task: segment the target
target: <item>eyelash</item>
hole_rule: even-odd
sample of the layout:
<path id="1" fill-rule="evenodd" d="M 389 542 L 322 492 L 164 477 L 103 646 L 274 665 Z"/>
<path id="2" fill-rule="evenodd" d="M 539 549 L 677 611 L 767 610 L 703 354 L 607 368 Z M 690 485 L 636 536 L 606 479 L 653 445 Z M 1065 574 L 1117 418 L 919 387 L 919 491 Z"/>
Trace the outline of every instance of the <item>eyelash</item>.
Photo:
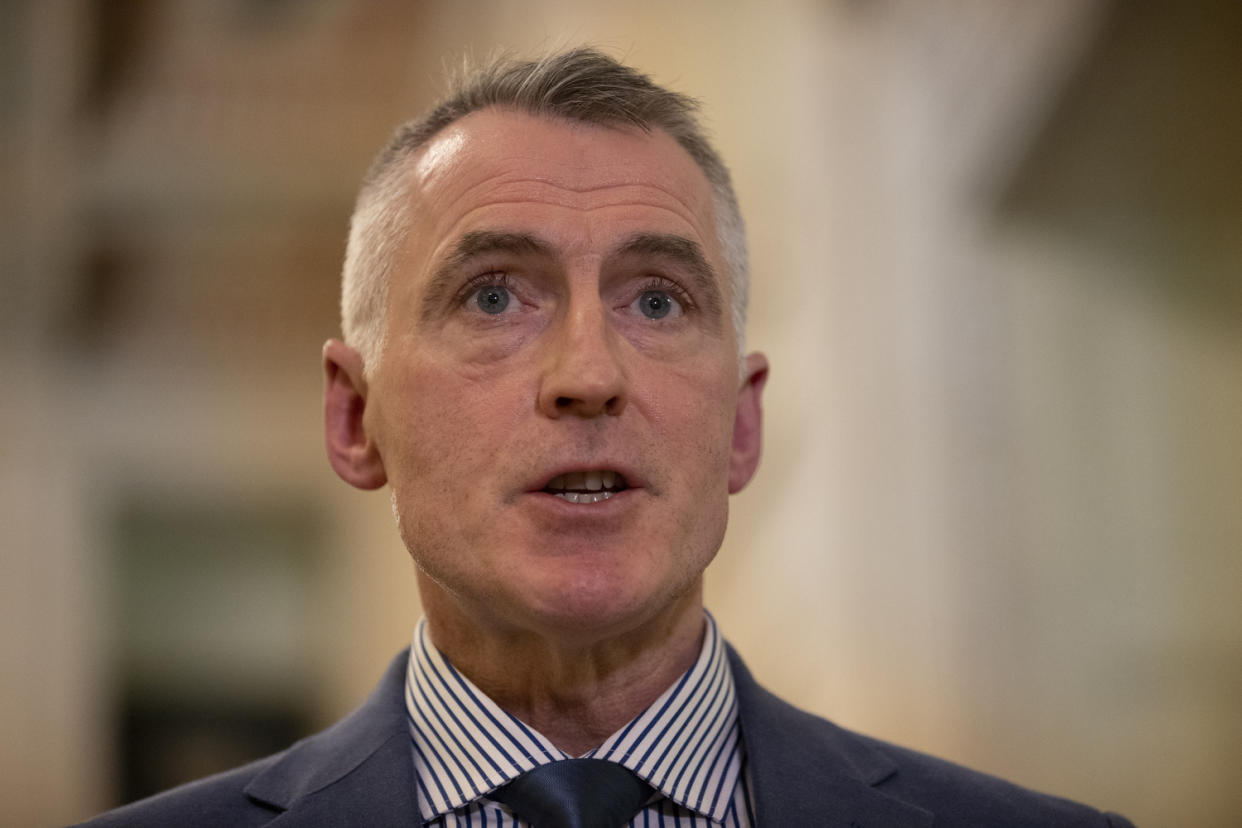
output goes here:
<path id="1" fill-rule="evenodd" d="M 462 286 L 455 299 L 457 305 L 465 305 L 477 292 L 481 287 L 494 285 L 500 286 L 512 291 L 513 287 L 512 280 L 508 273 L 501 271 L 487 271 L 471 278 Z"/>
<path id="2" fill-rule="evenodd" d="M 639 293 L 655 290 L 667 292 L 678 301 L 684 311 L 691 311 L 696 307 L 688 292 L 679 284 L 667 278 L 658 276 L 651 276 L 646 279 L 639 288 Z"/>
<path id="3" fill-rule="evenodd" d="M 471 278 L 463 284 L 456 297 L 456 304 L 460 306 L 469 302 L 479 289 L 486 286 L 496 285 L 514 291 L 513 280 L 508 273 L 501 271 L 487 271 Z M 662 276 L 648 276 L 640 285 L 638 291 L 640 295 L 645 292 L 655 290 L 667 292 L 679 303 L 684 311 L 694 310 L 696 306 L 689 294 L 680 284 Z"/>

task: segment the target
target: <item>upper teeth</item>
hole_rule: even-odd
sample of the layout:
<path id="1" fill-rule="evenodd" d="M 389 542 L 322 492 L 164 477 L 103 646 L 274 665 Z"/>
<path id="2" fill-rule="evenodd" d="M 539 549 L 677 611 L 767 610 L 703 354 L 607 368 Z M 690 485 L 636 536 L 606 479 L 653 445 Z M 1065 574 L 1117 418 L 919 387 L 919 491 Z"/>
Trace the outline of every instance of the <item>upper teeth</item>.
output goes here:
<path id="1" fill-rule="evenodd" d="M 556 476 L 548 483 L 546 488 L 554 493 L 577 492 L 598 492 L 602 490 L 614 491 L 626 488 L 625 481 L 616 472 L 609 470 L 592 470 L 581 472 L 572 472 Z"/>

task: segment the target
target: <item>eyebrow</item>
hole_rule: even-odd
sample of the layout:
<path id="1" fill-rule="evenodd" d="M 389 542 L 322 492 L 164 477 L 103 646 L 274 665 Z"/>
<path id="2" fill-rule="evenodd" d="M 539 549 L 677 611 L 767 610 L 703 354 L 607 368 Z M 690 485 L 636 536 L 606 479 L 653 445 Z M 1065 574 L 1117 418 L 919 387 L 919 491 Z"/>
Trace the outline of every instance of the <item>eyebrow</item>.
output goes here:
<path id="1" fill-rule="evenodd" d="M 693 282 L 699 305 L 710 319 L 719 320 L 722 306 L 721 292 L 716 273 L 706 258 L 701 247 L 697 242 L 679 235 L 652 233 L 638 233 L 629 237 L 616 248 L 614 256 L 652 257 L 667 260 L 685 270 Z"/>
<path id="2" fill-rule="evenodd" d="M 421 303 L 420 315 L 423 320 L 433 318 L 451 290 L 461 269 L 477 257 L 497 253 L 504 253 L 516 255 L 551 255 L 550 247 L 534 235 L 528 233 L 481 230 L 470 232 L 461 237 L 453 247 L 446 259 L 433 273 Z"/>

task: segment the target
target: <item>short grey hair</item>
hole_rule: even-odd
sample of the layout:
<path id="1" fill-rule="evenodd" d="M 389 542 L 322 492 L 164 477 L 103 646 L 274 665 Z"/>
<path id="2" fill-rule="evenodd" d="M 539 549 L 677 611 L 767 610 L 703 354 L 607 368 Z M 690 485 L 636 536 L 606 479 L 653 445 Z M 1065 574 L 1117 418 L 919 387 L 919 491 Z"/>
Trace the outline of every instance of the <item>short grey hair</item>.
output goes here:
<path id="1" fill-rule="evenodd" d="M 534 115 L 607 126 L 634 126 L 648 133 L 658 128 L 679 142 L 704 173 L 712 188 L 717 231 L 732 288 L 732 316 L 739 359 L 743 352 L 748 289 L 748 259 L 745 230 L 728 169 L 706 137 L 697 119 L 698 101 L 659 86 L 647 76 L 592 48 L 580 48 L 532 61 L 499 59 L 480 69 L 465 72 L 442 101 L 425 114 L 403 124 L 373 162 L 364 179 L 351 220 L 342 280 L 341 310 L 344 339 L 361 354 L 368 374 L 381 358 L 389 280 L 409 227 L 410 158 L 439 132 L 470 113 L 489 107 L 508 107 Z"/>

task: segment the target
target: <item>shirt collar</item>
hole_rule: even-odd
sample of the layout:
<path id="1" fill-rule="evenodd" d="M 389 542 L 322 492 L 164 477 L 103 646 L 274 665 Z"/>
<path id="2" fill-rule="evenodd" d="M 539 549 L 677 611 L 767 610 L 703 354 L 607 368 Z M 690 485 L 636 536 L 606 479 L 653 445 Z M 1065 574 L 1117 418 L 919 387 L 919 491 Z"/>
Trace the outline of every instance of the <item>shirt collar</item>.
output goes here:
<path id="1" fill-rule="evenodd" d="M 415 627 L 406 678 L 405 696 L 415 754 L 415 771 L 419 808 L 424 822 L 466 805 L 536 766 L 570 757 L 529 726 L 503 710 L 457 670 L 431 643 L 424 618 Z M 741 772 L 743 757 L 738 731 L 734 683 L 723 643 L 711 614 L 706 614 L 704 641 L 696 663 L 647 708 L 585 757 L 612 760 L 632 770 L 670 800 L 718 822 L 723 820 Z"/>

